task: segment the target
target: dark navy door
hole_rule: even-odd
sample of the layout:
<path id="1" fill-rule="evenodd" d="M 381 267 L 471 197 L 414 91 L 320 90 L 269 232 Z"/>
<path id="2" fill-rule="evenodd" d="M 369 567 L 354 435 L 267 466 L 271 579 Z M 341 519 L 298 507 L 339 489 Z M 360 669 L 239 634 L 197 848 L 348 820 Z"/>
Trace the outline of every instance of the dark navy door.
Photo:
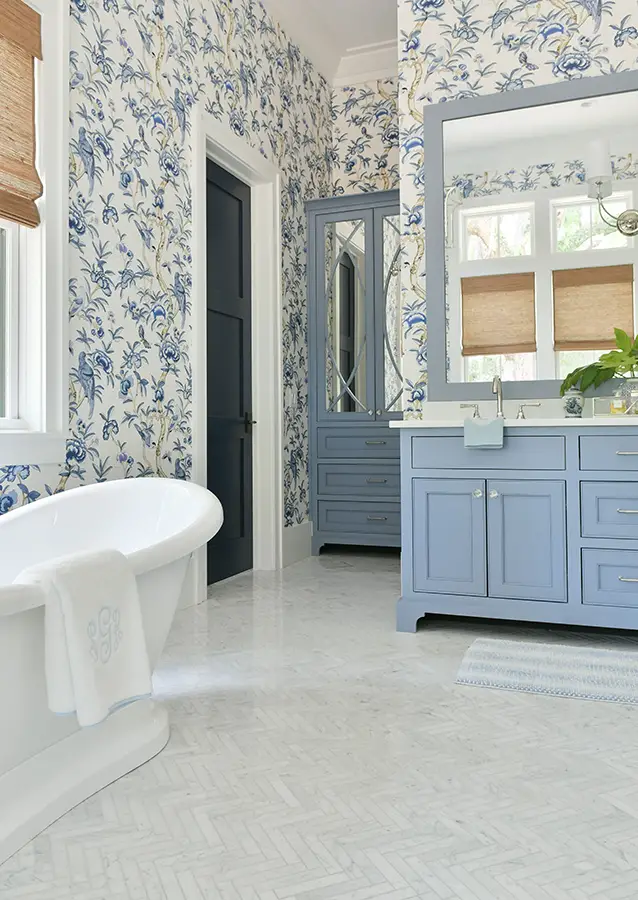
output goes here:
<path id="1" fill-rule="evenodd" d="M 208 488 L 219 497 L 224 511 L 224 526 L 208 547 L 208 583 L 211 584 L 252 568 L 253 558 L 252 457 L 251 306 L 251 205 L 250 188 L 209 160 L 207 164 L 207 418 Z"/>

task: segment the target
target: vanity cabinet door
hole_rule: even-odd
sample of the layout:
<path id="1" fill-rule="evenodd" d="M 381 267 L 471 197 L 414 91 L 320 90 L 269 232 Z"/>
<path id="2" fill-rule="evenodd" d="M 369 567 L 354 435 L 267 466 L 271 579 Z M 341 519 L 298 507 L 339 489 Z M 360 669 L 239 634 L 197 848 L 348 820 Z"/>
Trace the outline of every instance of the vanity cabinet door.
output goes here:
<path id="1" fill-rule="evenodd" d="M 414 478 L 412 484 L 412 505 L 413 511 L 412 548 L 415 591 L 486 596 L 486 564 L 485 481 L 473 479 L 428 479 Z"/>
<path id="2" fill-rule="evenodd" d="M 489 480 L 487 486 L 489 595 L 493 597 L 561 602 L 567 602 L 566 567 L 566 510 L 564 482 Z"/>

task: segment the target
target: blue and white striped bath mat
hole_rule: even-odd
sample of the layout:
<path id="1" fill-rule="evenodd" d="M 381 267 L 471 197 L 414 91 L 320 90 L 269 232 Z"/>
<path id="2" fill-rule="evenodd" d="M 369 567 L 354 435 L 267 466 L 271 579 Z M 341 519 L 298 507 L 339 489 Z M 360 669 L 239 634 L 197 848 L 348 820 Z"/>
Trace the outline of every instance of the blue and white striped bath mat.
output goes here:
<path id="1" fill-rule="evenodd" d="M 461 664 L 456 680 L 457 684 L 580 699 L 630 704 L 638 704 L 638 652 L 590 647 L 490 639 L 478 639 L 470 646 Z"/>

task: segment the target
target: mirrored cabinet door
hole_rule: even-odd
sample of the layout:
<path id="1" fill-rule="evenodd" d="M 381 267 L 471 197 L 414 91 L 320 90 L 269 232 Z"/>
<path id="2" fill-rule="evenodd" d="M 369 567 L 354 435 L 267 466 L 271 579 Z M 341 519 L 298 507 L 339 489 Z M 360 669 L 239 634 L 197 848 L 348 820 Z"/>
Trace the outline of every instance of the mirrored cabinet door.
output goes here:
<path id="1" fill-rule="evenodd" d="M 373 321 L 371 313 L 372 271 L 372 219 L 366 212 L 343 221 L 323 221 L 323 273 L 324 279 L 323 302 L 319 309 L 320 324 L 325 336 L 325 361 L 324 384 L 318 387 L 324 414 L 354 417 L 374 415 L 374 372 Z"/>
<path id="2" fill-rule="evenodd" d="M 403 380 L 401 371 L 402 347 L 401 288 L 400 270 L 401 262 L 400 215 L 396 209 L 391 211 L 379 210 L 376 223 L 376 239 L 380 249 L 377 261 L 379 275 L 378 279 L 377 320 L 376 326 L 377 345 L 382 344 L 377 352 L 382 364 L 379 368 L 379 376 L 377 386 L 377 397 L 380 408 L 377 414 L 400 414 L 403 410 Z"/>

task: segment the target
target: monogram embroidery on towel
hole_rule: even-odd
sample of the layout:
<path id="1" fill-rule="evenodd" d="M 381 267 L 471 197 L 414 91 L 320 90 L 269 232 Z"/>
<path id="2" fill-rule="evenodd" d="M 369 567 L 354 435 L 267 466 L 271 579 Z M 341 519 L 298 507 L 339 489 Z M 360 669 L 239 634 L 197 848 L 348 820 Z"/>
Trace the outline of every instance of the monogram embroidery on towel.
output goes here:
<path id="1" fill-rule="evenodd" d="M 123 635 L 120 629 L 120 609 L 106 606 L 101 609 L 96 621 L 91 620 L 86 630 L 90 640 L 90 654 L 95 663 L 107 664 L 118 649 Z"/>

